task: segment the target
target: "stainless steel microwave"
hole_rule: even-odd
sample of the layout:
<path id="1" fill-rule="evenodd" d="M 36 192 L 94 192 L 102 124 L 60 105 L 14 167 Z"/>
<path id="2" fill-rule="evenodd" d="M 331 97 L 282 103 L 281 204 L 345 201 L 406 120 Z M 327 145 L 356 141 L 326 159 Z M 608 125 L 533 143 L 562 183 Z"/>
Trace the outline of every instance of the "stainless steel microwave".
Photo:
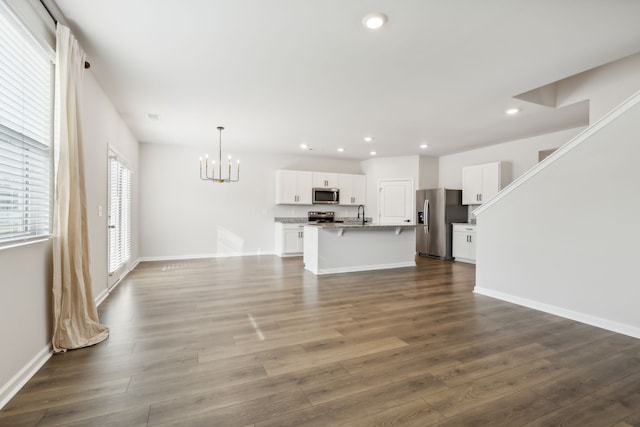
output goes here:
<path id="1" fill-rule="evenodd" d="M 339 204 L 339 189 L 335 188 L 312 188 L 312 204 Z"/>

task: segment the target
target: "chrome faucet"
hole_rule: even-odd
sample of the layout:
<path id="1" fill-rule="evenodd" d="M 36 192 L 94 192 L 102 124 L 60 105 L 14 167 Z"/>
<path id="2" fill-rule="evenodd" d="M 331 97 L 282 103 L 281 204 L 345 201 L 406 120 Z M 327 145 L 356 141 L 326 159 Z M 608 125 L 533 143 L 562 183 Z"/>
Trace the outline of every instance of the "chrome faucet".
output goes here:
<path id="1" fill-rule="evenodd" d="M 358 208 L 358 214 L 357 218 L 359 219 L 360 217 L 360 211 L 362 208 L 362 225 L 365 225 L 366 220 L 365 219 L 365 210 L 364 205 L 359 205 Z"/>

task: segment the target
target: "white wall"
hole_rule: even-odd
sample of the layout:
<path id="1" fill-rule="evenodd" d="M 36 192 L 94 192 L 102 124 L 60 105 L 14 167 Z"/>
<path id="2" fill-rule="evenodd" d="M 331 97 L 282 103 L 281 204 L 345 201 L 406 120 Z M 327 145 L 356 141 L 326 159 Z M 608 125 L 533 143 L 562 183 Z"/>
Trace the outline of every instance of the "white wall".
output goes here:
<path id="1" fill-rule="evenodd" d="M 132 201 L 133 205 L 132 220 L 132 257 L 130 263 L 122 270 L 125 271 L 138 257 L 138 175 L 138 143 L 129 130 L 108 98 L 91 73 L 85 73 L 83 111 L 84 116 L 83 129 L 85 145 L 85 164 L 88 226 L 90 237 L 90 258 L 94 297 L 98 297 L 117 281 L 119 275 L 109 276 L 107 263 L 108 187 L 108 147 L 112 148 L 124 161 L 132 171 Z M 102 217 L 98 214 L 102 207 Z"/>
<path id="2" fill-rule="evenodd" d="M 241 159 L 241 178 L 239 183 L 219 184 L 199 180 L 198 159 L 204 152 L 203 148 L 173 145 L 141 144 L 140 159 L 140 210 L 142 219 L 140 226 L 140 256 L 144 258 L 180 258 L 274 253 L 274 216 L 297 216 L 306 217 L 309 210 L 334 210 L 338 216 L 355 216 L 356 208 L 307 206 L 275 206 L 275 172 L 279 169 L 285 169 L 353 173 L 362 173 L 359 162 L 312 157 L 307 155 L 289 156 L 248 153 L 237 153 L 236 157 Z"/>
<path id="3" fill-rule="evenodd" d="M 421 155 L 419 158 L 419 174 L 418 183 L 416 189 L 422 189 L 439 188 L 439 158 L 431 156 Z"/>
<path id="4" fill-rule="evenodd" d="M 634 93 L 640 89 L 640 53 L 632 55 L 574 76 L 559 82 L 556 88 L 556 100 L 558 107 L 568 105 L 588 99 L 590 111 L 590 123 L 594 123 Z"/>
<path id="5" fill-rule="evenodd" d="M 638 165 L 640 152 L 640 93 L 633 108 L 566 154 L 550 159 L 538 173 L 515 185 L 494 203 L 482 208 L 478 215 L 477 242 L 477 292 L 554 313 L 640 338 L 640 290 L 637 270 L 640 236 L 640 222 L 637 217 L 640 207 L 640 169 Z"/>
<path id="6" fill-rule="evenodd" d="M 377 158 L 370 159 L 361 162 L 363 172 L 366 174 L 367 192 L 366 216 L 372 218 L 374 222 L 378 222 L 378 184 L 379 180 L 392 179 L 413 179 L 415 189 L 419 183 L 420 161 L 419 156 L 408 156 Z"/>
<path id="7" fill-rule="evenodd" d="M 51 243 L 48 241 L 0 250 L 0 270 L 2 274 L 0 284 L 0 341 L 3 349 L 0 366 L 0 406 L 3 399 L 10 397 L 38 364 L 46 360 L 50 341 L 51 325 L 50 319 Z M 106 214 L 107 200 L 107 141 L 115 146 L 129 159 L 134 175 L 134 201 L 136 197 L 137 144 L 109 100 L 96 82 L 91 73 L 87 72 L 84 79 L 83 123 L 84 148 L 90 257 L 93 294 L 96 298 L 106 293 L 108 283 L 106 234 L 107 230 Z M 137 257 L 137 204 L 134 202 L 133 223 L 133 262 Z M 98 206 L 103 206 L 103 217 L 98 216 Z"/>
<path id="8" fill-rule="evenodd" d="M 537 164 L 538 160 L 538 151 L 560 147 L 585 128 L 581 127 L 513 141 L 440 157 L 439 170 L 439 185 L 446 188 L 457 189 L 462 189 L 462 167 L 499 161 L 508 162 L 511 170 L 511 177 L 507 184 Z"/>
<path id="9" fill-rule="evenodd" d="M 49 345 L 51 325 L 50 318 L 51 246 L 50 241 L 46 241 L 7 249 L 0 250 L 0 340 L 3 349 L 0 353 L 0 408 L 3 401 L 12 395 L 12 389 L 25 379 L 18 373 L 24 368 L 35 368 L 29 365 L 31 361 L 37 366 L 39 360 L 32 360 Z"/>
<path id="10" fill-rule="evenodd" d="M 590 123 L 594 123 L 615 107 L 640 89 L 640 53 L 638 53 L 560 81 L 556 86 L 556 102 L 558 108 L 589 99 Z M 512 181 L 537 164 L 538 158 L 538 151 L 560 147 L 585 128 L 580 127 L 508 142 L 440 157 L 439 166 L 439 187 L 460 189 L 462 184 L 461 168 L 465 166 L 500 161 L 510 162 Z"/>

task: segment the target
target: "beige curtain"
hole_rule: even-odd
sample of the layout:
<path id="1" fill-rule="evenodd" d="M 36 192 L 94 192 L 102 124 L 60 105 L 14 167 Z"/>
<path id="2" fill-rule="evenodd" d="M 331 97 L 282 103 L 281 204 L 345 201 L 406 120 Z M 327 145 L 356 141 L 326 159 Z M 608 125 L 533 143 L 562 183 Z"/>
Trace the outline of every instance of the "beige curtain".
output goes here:
<path id="1" fill-rule="evenodd" d="M 53 282 L 53 331 L 52 342 L 54 353 L 93 345 L 108 338 L 109 328 L 100 324 L 93 296 L 89 265 L 89 245 L 86 212 L 86 199 L 83 161 L 81 123 L 82 78 L 84 70 L 85 54 L 68 28 L 58 23 L 57 29 L 55 99 L 56 105 L 55 139 L 56 145 L 55 162 L 56 185 L 54 197 Z"/>

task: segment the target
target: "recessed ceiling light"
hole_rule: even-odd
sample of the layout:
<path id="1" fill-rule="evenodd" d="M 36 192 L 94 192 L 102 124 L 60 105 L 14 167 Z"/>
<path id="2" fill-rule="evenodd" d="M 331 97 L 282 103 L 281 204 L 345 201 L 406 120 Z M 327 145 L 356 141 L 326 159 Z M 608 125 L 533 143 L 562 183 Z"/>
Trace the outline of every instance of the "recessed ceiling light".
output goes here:
<path id="1" fill-rule="evenodd" d="M 371 155 L 373 156 L 377 154 L 376 151 L 371 151 L 370 154 Z"/>
<path id="2" fill-rule="evenodd" d="M 377 29 L 381 27 L 386 23 L 387 19 L 386 15 L 379 13 L 371 13 L 366 15 L 363 20 L 363 24 L 366 28 L 371 29 Z"/>
<path id="3" fill-rule="evenodd" d="M 159 114 L 151 113 L 147 113 L 146 115 L 148 119 L 154 121 L 158 121 L 160 119 L 160 115 Z"/>
<path id="4" fill-rule="evenodd" d="M 369 136 L 363 138 L 365 142 L 371 142 L 375 139 L 373 137 Z"/>
<path id="5" fill-rule="evenodd" d="M 421 150 L 422 149 L 424 149 L 428 148 L 428 144 L 424 143 L 420 145 Z"/>
<path id="6" fill-rule="evenodd" d="M 518 108 L 510 108 L 504 111 L 508 115 L 514 115 L 520 112 L 520 109 Z"/>
<path id="7" fill-rule="evenodd" d="M 304 150 L 309 150 L 311 149 L 308 144 L 304 143 L 302 143 L 301 145 L 300 143 L 300 148 Z"/>
<path id="8" fill-rule="evenodd" d="M 339 152 L 344 152 L 344 148 L 341 147 L 336 150 Z"/>

